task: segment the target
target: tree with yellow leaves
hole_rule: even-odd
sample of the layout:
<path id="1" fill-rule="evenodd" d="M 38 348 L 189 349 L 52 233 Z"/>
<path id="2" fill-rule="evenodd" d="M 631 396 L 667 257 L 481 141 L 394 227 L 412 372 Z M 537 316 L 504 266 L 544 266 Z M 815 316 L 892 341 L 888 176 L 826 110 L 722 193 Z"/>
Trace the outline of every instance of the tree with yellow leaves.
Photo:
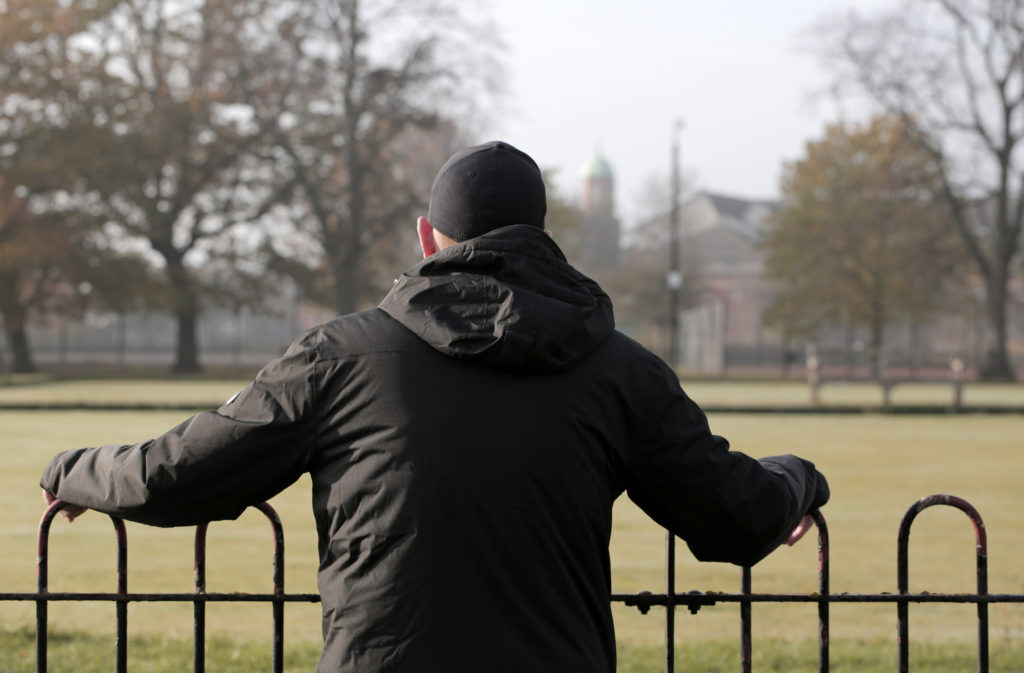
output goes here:
<path id="1" fill-rule="evenodd" d="M 777 285 L 777 295 L 766 319 L 794 334 L 808 334 L 823 326 L 845 323 L 865 330 L 875 369 L 884 345 L 885 327 L 905 318 L 924 320 L 939 308 L 963 256 L 937 191 L 940 187 L 928 156 L 908 140 L 901 121 L 890 117 L 878 117 L 863 126 L 831 125 L 822 139 L 807 143 L 805 156 L 786 166 L 782 183 L 783 204 L 763 244 L 766 252 L 766 276 Z"/>

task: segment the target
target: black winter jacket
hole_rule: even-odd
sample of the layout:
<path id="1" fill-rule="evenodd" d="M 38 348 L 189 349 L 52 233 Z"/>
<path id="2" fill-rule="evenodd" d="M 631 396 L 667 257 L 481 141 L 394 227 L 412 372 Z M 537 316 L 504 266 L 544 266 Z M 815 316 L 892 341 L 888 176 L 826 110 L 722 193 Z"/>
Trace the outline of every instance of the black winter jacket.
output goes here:
<path id="1" fill-rule="evenodd" d="M 237 517 L 247 505 L 271 498 L 306 472 L 312 475 L 314 511 L 319 537 L 324 646 L 318 670 L 324 673 L 615 671 L 608 549 L 612 503 L 624 490 L 647 514 L 685 540 L 698 559 L 753 564 L 775 549 L 804 514 L 826 502 L 827 483 L 811 464 L 791 455 L 754 461 L 711 433 L 705 416 L 662 361 L 613 328 L 611 303 L 598 286 L 571 267 L 555 244 L 537 228 L 507 227 L 439 252 L 403 274 L 379 308 L 339 318 L 304 334 L 232 401 L 215 411 L 201 413 L 158 438 L 131 446 L 109 446 L 63 452 L 46 468 L 40 484 L 61 499 L 140 522 L 167 527 Z"/>

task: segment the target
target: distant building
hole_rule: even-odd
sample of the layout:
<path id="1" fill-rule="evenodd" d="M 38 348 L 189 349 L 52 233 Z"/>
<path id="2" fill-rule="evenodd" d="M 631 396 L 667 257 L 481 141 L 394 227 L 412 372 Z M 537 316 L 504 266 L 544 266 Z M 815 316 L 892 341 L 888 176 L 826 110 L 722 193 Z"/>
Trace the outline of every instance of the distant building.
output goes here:
<path id="1" fill-rule="evenodd" d="M 580 209 L 581 215 L 580 248 L 579 264 L 584 270 L 592 272 L 610 268 L 618 263 L 620 254 L 620 224 L 615 214 L 614 191 L 614 175 L 609 162 L 598 153 L 583 164 L 580 171 L 581 187 Z"/>
<path id="2" fill-rule="evenodd" d="M 778 207 L 775 201 L 743 199 L 702 191 L 680 206 L 680 259 L 691 309 L 685 310 L 681 323 L 683 337 L 677 361 L 684 367 L 705 371 L 724 371 L 727 365 L 773 358 L 782 345 L 767 332 L 761 317 L 772 299 L 772 290 L 763 278 L 763 255 L 757 246 L 770 216 Z"/>
<path id="3" fill-rule="evenodd" d="M 758 246 L 779 206 L 777 201 L 742 199 L 704 191 L 697 193 L 680 207 L 680 254 L 688 308 L 681 314 L 681 350 L 676 359 L 683 368 L 707 372 L 804 364 L 803 344 L 786 344 L 778 330 L 768 328 L 761 319 L 774 298 L 774 286 L 763 278 L 765 256 Z M 963 306 L 919 324 L 909 319 L 896 320 L 886 327 L 883 361 L 896 370 L 924 371 L 927 367 L 940 373 L 953 357 L 961 358 L 973 369 L 983 358 L 982 346 L 986 326 L 980 307 Z M 864 335 L 845 323 L 824 326 L 812 339 L 829 364 L 853 371 L 867 362 Z M 1020 361 L 1020 344 L 1024 328 L 1024 294 L 1012 286 L 1008 303 L 1011 358 Z M 661 218 L 667 231 L 667 216 Z"/>
<path id="4" fill-rule="evenodd" d="M 763 277 L 765 260 L 760 244 L 781 204 L 775 200 L 742 198 L 699 190 L 679 206 L 680 263 L 683 279 L 679 351 L 670 357 L 685 370 L 722 374 L 727 371 L 800 368 L 804 359 L 804 342 L 786 343 L 778 329 L 768 327 L 762 319 L 774 298 L 775 287 Z M 579 265 L 584 272 L 631 288 L 619 298 L 627 306 L 639 296 L 652 305 L 656 315 L 630 325 L 634 333 L 658 352 L 668 354 L 667 315 L 659 314 L 662 300 L 667 311 L 667 297 L 655 297 L 648 287 L 624 282 L 625 274 L 663 274 L 668 268 L 668 212 L 640 222 L 630 230 L 628 251 L 620 249 L 620 225 L 615 215 L 614 174 L 608 161 L 597 153 L 581 166 L 580 223 L 578 240 Z M 971 369 L 981 362 L 987 327 L 981 302 L 984 293 L 977 287 L 974 298 L 920 324 L 905 318 L 886 327 L 884 359 L 888 366 L 918 371 L 928 367 L 940 371 L 953 357 L 962 358 Z M 865 338 L 854 326 L 842 322 L 822 327 L 811 339 L 820 356 L 853 372 L 866 361 Z M 1009 291 L 1008 314 L 1011 359 L 1019 363 L 1024 354 L 1024 284 L 1016 277 Z"/>

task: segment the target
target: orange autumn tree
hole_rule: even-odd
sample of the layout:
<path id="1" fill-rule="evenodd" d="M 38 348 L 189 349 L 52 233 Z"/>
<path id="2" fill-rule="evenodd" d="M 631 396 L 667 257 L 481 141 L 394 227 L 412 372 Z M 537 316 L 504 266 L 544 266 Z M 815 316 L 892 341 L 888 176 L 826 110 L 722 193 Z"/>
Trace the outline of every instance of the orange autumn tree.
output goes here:
<path id="1" fill-rule="evenodd" d="M 0 174 L 0 315 L 11 360 L 10 371 L 22 373 L 36 371 L 26 328 L 32 315 L 52 310 L 56 304 L 75 292 L 80 271 L 85 268 L 84 249 L 78 242 L 75 232 L 61 217 L 33 212 L 28 195 L 12 188 Z"/>
<path id="2" fill-rule="evenodd" d="M 877 373 L 886 327 L 906 318 L 923 321 L 941 307 L 946 288 L 951 286 L 963 257 L 937 190 L 940 186 L 929 158 L 908 140 L 901 121 L 883 115 L 861 126 L 829 125 L 822 139 L 807 143 L 805 156 L 785 166 L 781 187 L 782 205 L 763 243 L 766 254 L 766 277 L 776 285 L 777 293 L 765 319 L 793 336 L 809 336 L 822 327 L 844 323 L 865 331 L 871 363 Z"/>
<path id="3" fill-rule="evenodd" d="M 33 319 L 56 312 L 67 315 L 84 310 L 87 301 L 96 302 L 99 287 L 116 287 L 119 294 L 134 293 L 139 286 L 136 281 L 149 272 L 135 256 L 125 257 L 107 244 L 100 234 L 104 219 L 93 196 L 82 188 L 82 176 L 102 174 L 108 162 L 101 136 L 91 133 L 83 120 L 88 112 L 82 100 L 68 93 L 74 89 L 86 64 L 69 57 L 68 43 L 118 6 L 115 0 L 69 3 L 58 0 L 13 0 L 0 4 L 0 317 L 13 372 L 30 372 L 36 368 L 29 341 L 28 326 Z M 117 267 L 117 283 L 104 281 Z"/>

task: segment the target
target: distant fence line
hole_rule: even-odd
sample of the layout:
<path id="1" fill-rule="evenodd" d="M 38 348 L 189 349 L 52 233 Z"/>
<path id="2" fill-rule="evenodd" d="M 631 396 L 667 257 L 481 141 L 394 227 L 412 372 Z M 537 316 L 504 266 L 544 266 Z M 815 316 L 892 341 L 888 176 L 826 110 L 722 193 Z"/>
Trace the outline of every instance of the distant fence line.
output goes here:
<path id="1" fill-rule="evenodd" d="M 172 316 L 166 312 L 141 310 L 122 314 L 89 311 L 81 320 L 57 315 L 28 329 L 33 358 L 46 366 L 79 364 L 125 366 L 170 364 L 174 357 L 176 325 Z M 270 299 L 270 309 L 208 307 L 199 314 L 197 323 L 201 362 L 211 365 L 259 365 L 280 353 L 302 330 L 331 317 L 331 311 L 302 303 L 294 287 L 282 288 L 280 296 Z M 805 363 L 804 345 L 779 341 L 772 337 L 756 343 L 727 340 L 719 327 L 708 326 L 723 320 L 713 307 L 703 306 L 684 312 L 684 338 L 674 361 L 689 370 L 713 376 L 748 371 L 772 372 L 783 376 L 800 375 Z M 977 343 L 966 343 L 953 347 L 945 342 L 932 348 L 893 343 L 885 348 L 882 358 L 904 378 L 928 377 L 936 371 L 942 372 L 952 357 L 961 358 L 970 377 L 984 357 Z M 838 345 L 835 335 L 815 347 L 822 360 L 846 377 L 859 377 L 869 368 L 866 350 L 854 343 Z M 630 333 L 660 354 L 666 348 L 665 327 L 657 325 L 635 326 Z M 1010 357 L 1019 369 L 1024 369 L 1024 343 L 1020 335 L 1011 339 Z M 5 341 L 0 334 L 0 372 L 11 358 Z"/>
<path id="2" fill-rule="evenodd" d="M 158 311 L 137 311 L 123 314 L 91 312 L 79 320 L 59 316 L 29 327 L 28 336 L 33 358 L 39 364 L 50 366 L 76 365 L 137 366 L 170 365 L 174 360 L 177 325 L 172 315 Z M 241 308 L 237 310 L 209 308 L 198 315 L 197 330 L 201 362 L 208 365 L 250 365 L 263 363 L 280 354 L 299 333 L 322 317 L 294 300 L 294 290 L 288 289 L 285 297 L 274 300 L 274 309 L 263 311 Z M 0 334 L 0 372 L 12 358 L 5 340 Z"/>
<path id="3" fill-rule="evenodd" d="M 989 666 L 989 636 L 988 605 L 999 603 L 1024 603 L 1024 594 L 992 594 L 988 593 L 987 534 L 981 516 L 970 503 L 952 495 L 932 495 L 915 502 L 902 518 L 897 540 L 897 593 L 857 594 L 829 592 L 829 546 L 827 522 L 819 511 L 812 514 L 818 530 L 818 591 L 810 594 L 752 593 L 750 567 L 742 568 L 740 593 L 698 592 L 677 593 L 675 577 L 675 537 L 666 533 L 666 583 L 664 593 L 643 592 L 611 595 L 611 601 L 635 607 L 645 614 L 654 606 L 665 607 L 665 672 L 674 673 L 675 611 L 680 606 L 695 614 L 702 608 L 722 603 L 739 603 L 741 627 L 740 652 L 742 673 L 752 672 L 752 606 L 756 603 L 814 603 L 818 613 L 818 673 L 829 672 L 829 607 L 835 603 L 884 603 L 897 604 L 899 673 L 909 673 L 909 603 L 953 603 L 976 604 L 977 610 L 978 673 L 987 673 Z M 284 591 L 284 542 L 282 522 L 269 503 L 256 506 L 269 520 L 274 539 L 271 589 L 270 593 L 212 593 L 206 589 L 206 523 L 196 527 L 194 547 L 195 561 L 195 582 L 191 593 L 130 593 L 127 589 L 127 536 L 123 520 L 110 516 L 115 529 L 117 553 L 116 585 L 113 592 L 52 592 L 48 589 L 50 525 L 65 503 L 57 500 L 46 510 L 39 525 L 37 541 L 37 591 L 26 593 L 0 593 L 0 601 L 27 601 L 36 603 L 36 673 L 46 673 L 48 661 L 48 618 L 50 605 L 73 601 L 111 602 L 115 604 L 115 670 L 119 673 L 127 672 L 127 604 L 135 602 L 193 603 L 194 620 L 194 649 L 193 664 L 195 673 L 205 672 L 206 606 L 210 603 L 229 602 L 270 603 L 273 615 L 271 639 L 273 672 L 282 673 L 284 664 L 284 604 L 320 602 L 319 594 L 300 593 L 290 594 Z M 910 532 L 913 521 L 922 510 L 935 506 L 948 506 L 961 510 L 969 517 L 975 532 L 977 589 L 974 594 L 910 593 L 908 589 Z"/>

